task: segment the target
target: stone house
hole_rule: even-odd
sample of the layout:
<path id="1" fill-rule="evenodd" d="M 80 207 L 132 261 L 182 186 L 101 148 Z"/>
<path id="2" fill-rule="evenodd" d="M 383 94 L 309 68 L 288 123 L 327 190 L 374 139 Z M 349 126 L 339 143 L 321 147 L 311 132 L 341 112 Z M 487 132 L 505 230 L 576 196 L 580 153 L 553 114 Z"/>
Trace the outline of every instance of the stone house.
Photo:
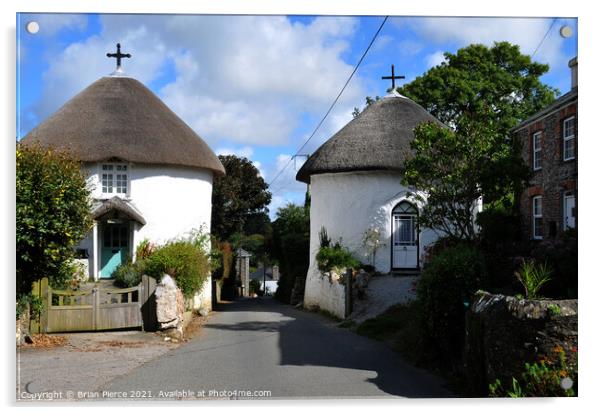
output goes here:
<path id="1" fill-rule="evenodd" d="M 522 233 L 527 240 L 541 240 L 547 238 L 553 238 L 561 232 L 571 228 L 577 228 L 577 169 L 578 147 L 578 101 L 577 78 L 577 57 L 568 62 L 571 70 L 571 91 L 560 97 L 550 105 L 522 122 L 511 130 L 511 134 L 520 144 L 523 159 L 533 172 L 527 188 L 520 195 L 519 203 L 523 226 Z"/>

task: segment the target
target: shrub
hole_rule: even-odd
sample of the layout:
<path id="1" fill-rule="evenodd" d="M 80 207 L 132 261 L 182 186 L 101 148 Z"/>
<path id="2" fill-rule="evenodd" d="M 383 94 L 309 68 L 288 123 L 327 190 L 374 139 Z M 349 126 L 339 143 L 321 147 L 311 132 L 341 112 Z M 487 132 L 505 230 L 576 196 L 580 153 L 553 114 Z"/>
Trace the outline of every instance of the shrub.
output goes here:
<path id="1" fill-rule="evenodd" d="M 357 268 L 360 266 L 360 262 L 356 259 L 353 256 L 348 250 L 338 243 L 333 246 L 320 248 L 316 256 L 316 258 L 319 270 L 324 272 L 328 272 L 334 269 Z"/>
<path id="2" fill-rule="evenodd" d="M 535 299 L 539 297 L 539 292 L 545 283 L 551 281 L 551 270 L 546 263 L 541 264 L 537 264 L 532 261 L 523 261 L 521 270 L 515 273 L 516 276 L 523 286 L 525 290 L 525 296 L 529 299 Z"/>
<path id="3" fill-rule="evenodd" d="M 141 283 L 142 276 L 145 272 L 145 260 L 140 259 L 133 263 L 129 262 L 121 265 L 116 268 L 112 276 L 115 278 L 114 284 L 119 287 L 126 288 L 132 287 L 137 285 Z"/>
<path id="4" fill-rule="evenodd" d="M 157 249 L 145 262 L 145 271 L 149 275 L 159 279 L 166 273 L 173 277 L 176 283 L 186 297 L 190 297 L 200 290 L 209 275 L 209 266 L 207 256 L 202 248 L 189 241 L 178 241 L 171 242 Z"/>
<path id="5" fill-rule="evenodd" d="M 575 349 L 572 361 L 568 361 L 565 350 L 560 346 L 556 346 L 551 356 L 545 356 L 537 362 L 525 364 L 525 369 L 518 380 L 513 377 L 511 386 L 503 385 L 499 379 L 489 386 L 490 396 L 495 397 L 570 397 L 577 396 L 577 382 L 578 378 L 577 359 L 577 353 Z"/>
<path id="6" fill-rule="evenodd" d="M 498 248 L 502 248 L 512 243 L 521 239 L 521 219 L 519 214 L 509 209 L 500 206 L 496 206 L 485 209 L 477 214 L 476 224 L 480 227 L 479 238 L 483 244 Z"/>
<path id="7" fill-rule="evenodd" d="M 136 248 L 136 259 L 139 260 L 143 260 L 147 258 L 155 251 L 156 247 L 154 244 L 152 244 L 148 238 L 146 238 L 140 242 Z"/>
<path id="8" fill-rule="evenodd" d="M 249 291 L 251 294 L 255 293 L 259 293 L 261 289 L 261 285 L 260 281 L 256 280 L 251 280 L 249 283 Z"/>
<path id="9" fill-rule="evenodd" d="M 464 333 L 464 316 L 472 294 L 478 289 L 482 288 L 486 275 L 485 262 L 482 253 L 473 246 L 468 244 L 458 244 L 442 251 L 431 260 L 425 267 L 418 283 L 417 292 L 422 310 L 424 330 L 425 335 L 439 352 L 441 358 L 445 361 L 458 356 L 463 343 Z"/>
<path id="10" fill-rule="evenodd" d="M 16 157 L 16 261 L 17 295 L 30 293 L 33 281 L 46 277 L 53 286 L 64 285 L 72 276 L 69 267 L 74 256 L 74 248 L 86 235 L 92 224 L 90 213 L 90 200 L 85 177 L 82 173 L 79 163 L 67 154 L 43 149 L 36 146 L 25 146 L 17 144 Z"/>
<path id="11" fill-rule="evenodd" d="M 542 290 L 542 294 L 551 298 L 577 298 L 578 280 L 578 242 L 576 230 L 569 230 L 562 233 L 555 239 L 544 240 L 535 247 L 531 253 L 531 255 L 537 262 L 549 264 L 552 269 L 552 280 Z"/>

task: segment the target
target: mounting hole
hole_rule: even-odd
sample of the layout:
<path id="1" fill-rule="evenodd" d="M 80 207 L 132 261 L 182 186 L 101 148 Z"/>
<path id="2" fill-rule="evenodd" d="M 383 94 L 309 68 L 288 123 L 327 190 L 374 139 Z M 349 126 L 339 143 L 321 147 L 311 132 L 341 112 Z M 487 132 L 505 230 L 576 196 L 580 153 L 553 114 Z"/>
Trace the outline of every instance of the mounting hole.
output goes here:
<path id="1" fill-rule="evenodd" d="M 565 25 L 560 28 L 560 35 L 564 38 L 568 38 L 572 36 L 572 30 L 570 26 Z"/>
<path id="2" fill-rule="evenodd" d="M 36 21 L 31 21 L 26 24 L 26 31 L 31 34 L 37 34 L 40 28 L 39 25 Z"/>

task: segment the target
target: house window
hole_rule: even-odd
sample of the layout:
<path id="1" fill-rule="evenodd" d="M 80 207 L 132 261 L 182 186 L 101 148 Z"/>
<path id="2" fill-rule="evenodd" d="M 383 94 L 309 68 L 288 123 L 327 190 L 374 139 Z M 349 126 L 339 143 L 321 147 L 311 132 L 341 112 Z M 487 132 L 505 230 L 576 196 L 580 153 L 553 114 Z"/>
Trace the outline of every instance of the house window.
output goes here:
<path id="1" fill-rule="evenodd" d="M 124 164 L 103 164 L 101 177 L 102 187 L 102 194 L 120 194 L 125 195 L 128 191 L 128 178 L 127 176 L 128 166 Z"/>
<path id="2" fill-rule="evenodd" d="M 533 135 L 533 170 L 537 170 L 541 169 L 542 159 L 542 145 L 541 141 L 542 133 L 538 132 Z"/>
<path id="3" fill-rule="evenodd" d="M 535 196 L 532 200 L 532 211 L 533 233 L 533 239 L 543 239 L 543 224 L 542 201 L 542 196 Z"/>
<path id="4" fill-rule="evenodd" d="M 563 121 L 563 143 L 564 159 L 565 161 L 575 159 L 575 117 L 571 117 Z"/>

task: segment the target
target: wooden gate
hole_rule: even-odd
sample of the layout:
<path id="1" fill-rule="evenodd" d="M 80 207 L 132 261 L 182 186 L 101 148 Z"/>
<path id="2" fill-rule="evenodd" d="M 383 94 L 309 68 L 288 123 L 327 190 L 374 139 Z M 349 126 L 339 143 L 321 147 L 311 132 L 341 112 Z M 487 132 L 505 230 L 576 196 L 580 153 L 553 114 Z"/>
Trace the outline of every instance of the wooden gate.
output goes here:
<path id="1" fill-rule="evenodd" d="M 44 333 L 105 330 L 129 328 L 144 328 L 144 323 L 142 309 L 154 293 L 154 279 L 144 276 L 142 282 L 138 286 L 122 289 L 110 287 L 96 287 L 89 290 L 82 291 L 60 290 L 54 289 L 47 284 L 49 279 L 45 278 L 34 283 L 33 294 L 41 299 L 44 305 L 39 321 L 32 320 L 30 329 L 32 333 Z"/>

